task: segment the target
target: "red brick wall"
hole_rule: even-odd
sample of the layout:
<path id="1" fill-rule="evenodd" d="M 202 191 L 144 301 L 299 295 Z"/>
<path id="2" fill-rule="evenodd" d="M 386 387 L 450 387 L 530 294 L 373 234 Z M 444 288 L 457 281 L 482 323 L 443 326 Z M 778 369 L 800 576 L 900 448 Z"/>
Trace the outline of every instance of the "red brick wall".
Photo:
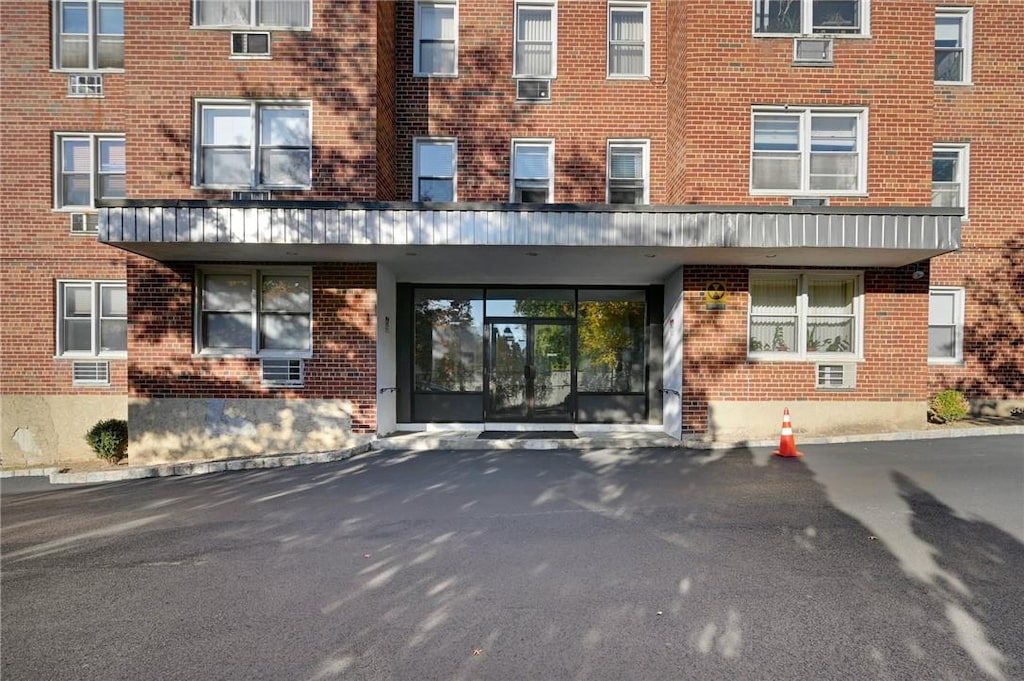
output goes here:
<path id="1" fill-rule="evenodd" d="M 396 46 L 395 41 L 395 2 L 377 2 L 377 73 L 376 77 L 377 99 L 377 113 L 376 117 L 377 133 L 376 143 L 377 171 L 377 182 L 376 199 L 384 201 L 395 200 L 399 198 L 396 185 L 397 161 L 398 150 L 396 125 L 397 113 L 395 69 Z"/>
<path id="2" fill-rule="evenodd" d="M 227 358 L 201 357 L 193 354 L 193 290 L 195 266 L 191 264 L 164 264 L 133 256 L 129 261 L 129 312 L 131 320 L 129 338 L 131 396 L 154 398 L 190 397 L 201 398 L 251 398 L 344 399 L 353 401 L 353 423 L 355 432 L 375 432 L 376 424 L 376 270 L 373 264 L 322 263 L 313 266 L 313 357 L 305 361 L 305 385 L 300 388 L 268 388 L 260 385 L 260 361 L 255 358 Z"/>
<path id="3" fill-rule="evenodd" d="M 1024 84 L 1020 67 L 1024 62 L 1024 42 L 1004 38 L 1024 31 L 1024 8 L 1019 1 L 979 0 L 970 3 L 952 2 L 942 6 L 974 6 L 972 86 L 935 86 L 933 142 L 970 143 L 970 165 L 968 218 L 962 225 L 963 248 L 960 252 L 939 257 L 931 262 L 931 285 L 965 287 L 966 296 L 966 327 L 963 365 L 954 366 L 937 364 L 929 366 L 929 387 L 932 393 L 951 386 L 962 390 L 973 399 L 1024 399 L 1024 219 L 1020 211 L 1021 179 L 1024 175 Z"/>
<path id="4" fill-rule="evenodd" d="M 277 31 L 272 34 L 272 60 L 230 60 L 230 31 L 190 29 L 190 3 L 129 3 L 126 9 L 126 74 L 130 94 L 128 115 L 131 125 L 127 140 L 130 198 L 223 198 L 230 192 L 191 189 L 193 99 L 198 98 L 276 98 L 312 101 L 313 119 L 313 190 L 300 192 L 274 192 L 276 198 L 313 198 L 345 200 L 373 200 L 376 196 L 376 37 L 377 3 L 368 0 L 340 3 L 327 0 L 313 0 L 312 31 Z"/>
<path id="5" fill-rule="evenodd" d="M 459 3 L 459 78 L 421 78 L 413 76 L 414 5 L 410 2 L 397 4 L 398 56 L 398 190 L 400 198 L 412 197 L 412 138 L 419 136 L 458 137 L 458 197 L 460 201 L 508 201 L 511 140 L 515 137 L 555 138 L 555 166 L 554 197 L 556 202 L 605 202 L 606 142 L 608 138 L 650 138 L 651 160 L 651 203 L 665 201 L 665 116 L 666 96 L 665 1 L 653 0 L 651 10 L 652 38 L 651 78 L 647 80 L 609 80 L 606 76 L 607 4 L 602 2 L 559 2 L 558 7 L 557 78 L 553 81 L 551 104 L 517 104 L 512 76 L 514 3 L 477 0 Z"/>
<path id="6" fill-rule="evenodd" d="M 815 390 L 815 361 L 747 361 L 748 287 L 749 269 L 742 267 L 689 266 L 684 269 L 683 424 L 686 431 L 701 432 L 707 428 L 707 406 L 709 401 L 801 400 L 828 401 L 923 401 L 927 390 L 926 353 L 928 304 L 927 279 L 913 280 L 910 268 L 864 270 L 864 362 L 857 364 L 856 390 L 836 392 Z M 729 292 L 726 310 L 708 310 L 702 295 L 708 282 L 722 281 Z"/>
<path id="7" fill-rule="evenodd" d="M 0 3 L 0 43 L 4 52 L 0 64 L 3 88 L 0 134 L 0 166 L 4 185 L 0 197 L 0 391 L 4 394 L 115 394 L 125 390 L 126 361 L 111 360 L 111 388 L 72 387 L 71 360 L 55 359 L 56 281 L 61 279 L 124 280 L 124 257 L 121 251 L 98 244 L 95 235 L 71 235 L 68 213 L 53 211 L 53 144 L 55 132 L 122 132 L 125 125 L 125 77 L 122 73 L 105 75 L 105 99 L 68 98 L 68 74 L 51 72 L 50 3 L 33 0 L 10 0 Z"/>
<path id="8" fill-rule="evenodd" d="M 933 5 L 929 3 L 881 2 L 871 4 L 871 38 L 844 38 L 835 40 L 833 68 L 792 67 L 793 39 L 752 37 L 752 3 L 747 0 L 731 0 L 712 3 L 687 3 L 681 43 L 686 48 L 685 69 L 669 73 L 670 78 L 685 77 L 685 114 L 685 141 L 686 182 L 666 198 L 673 203 L 726 203 L 786 204 L 787 197 L 753 197 L 749 195 L 750 116 L 753 105 L 830 106 L 864 106 L 869 109 L 867 197 L 834 199 L 832 205 L 929 205 L 931 132 L 933 121 Z"/>

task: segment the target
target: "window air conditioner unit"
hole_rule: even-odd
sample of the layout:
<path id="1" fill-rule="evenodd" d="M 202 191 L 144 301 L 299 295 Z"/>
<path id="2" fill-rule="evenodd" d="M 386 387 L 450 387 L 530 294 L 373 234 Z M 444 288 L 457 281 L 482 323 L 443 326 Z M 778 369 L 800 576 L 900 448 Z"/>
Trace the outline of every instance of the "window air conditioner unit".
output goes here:
<path id="1" fill-rule="evenodd" d="M 92 234 L 98 232 L 98 214 L 94 213 L 72 213 L 70 216 L 70 229 L 72 233 L 83 233 Z"/>
<path id="2" fill-rule="evenodd" d="M 286 387 L 298 387 L 304 385 L 304 363 L 302 359 L 262 359 L 261 364 L 261 382 L 263 386 Z"/>
<path id="3" fill-rule="evenodd" d="M 816 388 L 826 390 L 853 390 L 856 386 L 856 363 L 839 363 L 831 364 L 819 363 L 816 367 Z"/>
<path id="4" fill-rule="evenodd" d="M 830 66 L 833 62 L 833 38 L 813 37 L 815 38 L 794 38 L 794 64 L 801 65 Z"/>
<path id="5" fill-rule="evenodd" d="M 550 101 L 550 89 L 551 81 L 547 79 L 521 79 L 517 81 L 516 94 L 517 100 L 524 101 Z"/>
<path id="6" fill-rule="evenodd" d="M 68 95 L 72 97 L 104 97 L 103 76 L 100 74 L 69 74 L 68 79 Z"/>
<path id="7" fill-rule="evenodd" d="M 74 361 L 72 375 L 73 379 L 73 385 L 109 385 L 109 363 L 104 361 Z"/>
<path id="8" fill-rule="evenodd" d="M 231 198 L 235 201 L 269 201 L 272 197 L 271 192 L 267 191 L 232 191 Z"/>
<path id="9" fill-rule="evenodd" d="M 231 35 L 231 55 L 234 57 L 270 57 L 270 33 L 264 32 L 233 32 Z"/>

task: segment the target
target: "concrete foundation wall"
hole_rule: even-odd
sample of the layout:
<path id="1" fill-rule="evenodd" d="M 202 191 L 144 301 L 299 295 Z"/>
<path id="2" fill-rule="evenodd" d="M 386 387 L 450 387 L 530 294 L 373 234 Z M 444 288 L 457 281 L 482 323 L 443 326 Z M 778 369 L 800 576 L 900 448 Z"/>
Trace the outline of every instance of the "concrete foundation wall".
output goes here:
<path id="1" fill-rule="evenodd" d="M 84 440 L 85 433 L 98 421 L 112 418 L 127 419 L 127 398 L 123 395 L 2 395 L 0 399 L 0 428 L 2 432 L 0 455 L 4 467 L 33 467 L 58 465 L 72 462 L 96 460 L 96 455 Z"/>
<path id="2" fill-rule="evenodd" d="M 129 465 L 143 465 L 261 455 L 326 451 L 350 446 L 369 440 L 373 435 L 352 433 L 352 403 L 345 400 L 301 399 L 133 398 L 129 400 Z"/>
<path id="3" fill-rule="evenodd" d="M 816 402 L 791 400 L 787 402 L 779 401 L 752 402 L 742 401 L 729 402 L 719 401 L 709 403 L 708 434 L 718 441 L 741 440 L 769 440 L 780 436 L 784 408 L 790 409 L 793 431 L 798 443 L 800 435 L 819 436 L 847 435 L 898 430 L 919 430 L 927 425 L 927 403 L 914 401 L 899 402 L 849 401 Z"/>

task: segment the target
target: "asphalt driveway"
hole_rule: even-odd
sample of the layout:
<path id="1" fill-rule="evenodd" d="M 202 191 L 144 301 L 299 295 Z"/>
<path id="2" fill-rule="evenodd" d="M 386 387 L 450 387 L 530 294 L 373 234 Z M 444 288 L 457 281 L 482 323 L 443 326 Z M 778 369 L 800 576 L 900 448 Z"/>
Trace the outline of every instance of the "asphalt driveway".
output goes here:
<path id="1" fill-rule="evenodd" d="M 718 452 L 647 450 L 381 453 L 332 464 L 62 488 L 17 478 L 0 481 L 2 508 L 2 677 L 12 679 L 1023 679 L 1024 673 L 1024 455 L 1019 436 L 804 447 L 804 460 L 782 460 L 761 449 Z"/>

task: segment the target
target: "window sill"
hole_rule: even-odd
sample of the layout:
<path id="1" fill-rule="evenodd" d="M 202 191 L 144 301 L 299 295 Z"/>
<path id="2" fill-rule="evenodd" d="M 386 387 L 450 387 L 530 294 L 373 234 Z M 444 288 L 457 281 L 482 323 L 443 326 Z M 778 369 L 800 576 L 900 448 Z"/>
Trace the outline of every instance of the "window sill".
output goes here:
<path id="1" fill-rule="evenodd" d="M 937 87 L 971 87 L 974 85 L 973 81 L 934 81 L 934 85 Z"/>
<path id="2" fill-rule="evenodd" d="M 929 366 L 966 366 L 965 361 L 961 358 L 929 358 L 927 362 Z"/>
<path id="3" fill-rule="evenodd" d="M 314 356 L 312 352 L 306 352 L 284 353 L 280 352 L 270 353 L 256 353 L 249 351 L 226 351 L 222 352 L 212 351 L 201 351 L 191 355 L 191 359 L 249 359 L 253 360 L 272 359 L 310 359 Z"/>
<path id="4" fill-rule="evenodd" d="M 751 189 L 749 195 L 761 197 L 802 198 L 826 199 L 835 197 L 854 198 L 865 198 L 869 197 L 869 193 L 865 191 L 852 191 L 848 192 L 840 191 L 798 191 L 783 189 Z"/>
<path id="5" fill-rule="evenodd" d="M 293 27 L 262 25 L 220 25 L 212 26 L 190 25 L 190 30 L 209 31 L 223 31 L 250 32 L 259 31 L 264 32 L 269 31 L 299 33 L 312 31 L 312 26 L 302 27 Z"/>
<path id="6" fill-rule="evenodd" d="M 768 363 L 772 362 L 795 363 L 819 363 L 838 362 L 861 363 L 865 362 L 863 357 L 847 354 L 832 353 L 822 354 L 806 354 L 802 355 L 794 353 L 762 353 L 758 354 L 747 354 L 747 363 Z"/>
<path id="7" fill-rule="evenodd" d="M 873 37 L 871 34 L 853 33 L 828 33 L 824 32 L 816 33 L 755 33 L 752 34 L 754 38 L 777 39 L 810 38 L 825 38 L 838 39 L 867 40 Z"/>
<path id="8" fill-rule="evenodd" d="M 85 68 L 51 68 L 49 72 L 57 74 L 105 74 L 122 74 L 126 72 L 124 67 L 119 68 L 97 68 L 93 69 Z"/>
<path id="9" fill-rule="evenodd" d="M 128 355 L 126 351 L 119 353 L 102 353 L 98 354 L 84 353 L 66 353 L 53 356 L 53 360 L 84 361 L 128 360 Z"/>
<path id="10" fill-rule="evenodd" d="M 636 75 L 622 75 L 608 74 L 606 79 L 610 81 L 650 81 L 651 79 L 650 74 Z"/>
<path id="11" fill-rule="evenodd" d="M 415 78 L 426 78 L 449 79 L 457 79 L 459 75 L 458 72 L 452 73 L 436 73 L 418 72 L 413 74 Z"/>
<path id="12" fill-rule="evenodd" d="M 312 190 L 312 185 L 298 186 L 272 186 L 220 185 L 190 185 L 190 189 L 194 191 L 250 191 L 254 192 L 259 191 L 273 192 L 284 191 L 308 191 Z"/>

